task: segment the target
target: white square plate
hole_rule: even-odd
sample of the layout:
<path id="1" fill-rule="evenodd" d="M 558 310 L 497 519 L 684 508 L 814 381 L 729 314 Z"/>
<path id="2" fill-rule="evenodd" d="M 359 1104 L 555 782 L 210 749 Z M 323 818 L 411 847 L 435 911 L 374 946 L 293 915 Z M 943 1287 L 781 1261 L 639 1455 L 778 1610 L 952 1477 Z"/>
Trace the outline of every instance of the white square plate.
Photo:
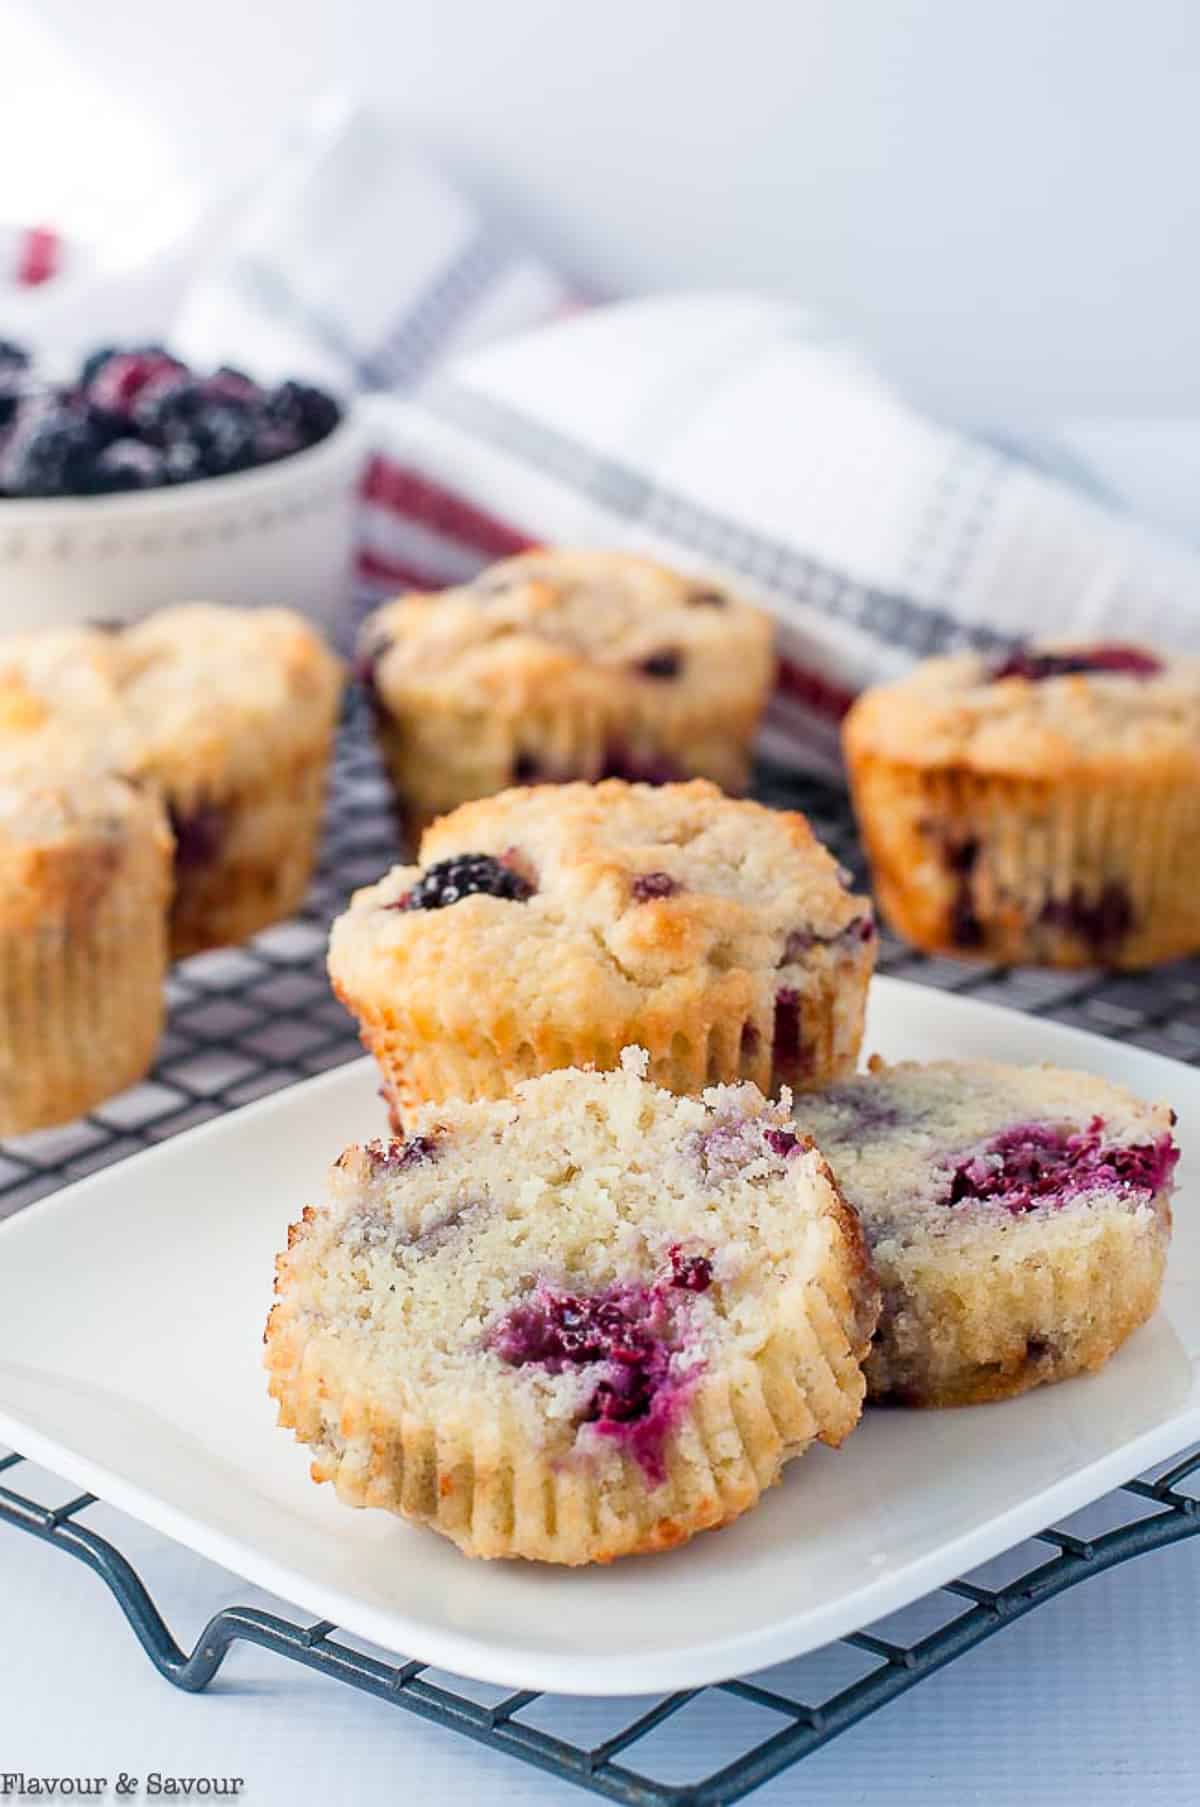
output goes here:
<path id="1" fill-rule="evenodd" d="M 307 1478 L 307 1454 L 274 1425 L 259 1359 L 275 1254 L 303 1203 L 321 1194 L 325 1168 L 346 1142 L 381 1132 L 374 1067 L 364 1061 L 298 1086 L 89 1178 L 0 1227 L 0 1438 L 88 1490 L 317 1615 L 397 1652 L 491 1683 L 571 1693 L 628 1694 L 703 1684 L 798 1655 L 909 1603 L 1200 1437 L 1200 1211 L 1194 1162 L 1182 1162 L 1164 1308 L 1101 1373 L 999 1405 L 930 1413 L 871 1412 L 842 1451 L 812 1450 L 759 1507 L 730 1528 L 675 1552 L 585 1572 L 465 1560 L 447 1541 L 380 1512 L 351 1512 Z M 1200 1125 L 1200 1073 L 1148 1053 L 1004 1010 L 884 979 L 874 985 L 866 1046 L 891 1058 L 948 1056 L 1050 1061 L 1106 1074 L 1177 1107 L 1185 1151 Z"/>

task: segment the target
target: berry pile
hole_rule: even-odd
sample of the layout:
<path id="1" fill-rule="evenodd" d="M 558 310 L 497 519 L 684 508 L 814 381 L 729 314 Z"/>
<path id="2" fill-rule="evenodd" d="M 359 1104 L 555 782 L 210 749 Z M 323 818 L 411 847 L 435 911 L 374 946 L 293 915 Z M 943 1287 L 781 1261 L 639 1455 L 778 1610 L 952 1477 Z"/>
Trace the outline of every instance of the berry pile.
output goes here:
<path id="1" fill-rule="evenodd" d="M 0 339 L 0 498 L 85 496 L 162 487 L 245 470 L 285 458 L 325 439 L 342 419 L 339 404 L 323 390 L 294 380 L 266 388 L 228 365 L 202 376 L 160 345 L 99 349 L 86 358 L 74 382 L 54 385 L 36 378 L 29 355 L 20 347 Z"/>

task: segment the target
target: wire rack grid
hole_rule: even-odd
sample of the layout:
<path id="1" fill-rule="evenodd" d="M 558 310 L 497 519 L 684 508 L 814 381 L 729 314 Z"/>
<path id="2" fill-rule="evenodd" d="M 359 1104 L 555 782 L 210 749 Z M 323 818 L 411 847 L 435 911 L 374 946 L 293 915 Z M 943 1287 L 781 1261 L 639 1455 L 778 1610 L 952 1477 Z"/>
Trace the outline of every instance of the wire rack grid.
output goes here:
<path id="1" fill-rule="evenodd" d="M 384 1652 L 356 1647 L 329 1622 L 308 1623 L 254 1607 L 230 1605 L 210 1620 L 189 1650 L 177 1642 L 146 1586 L 116 1543 L 87 1525 L 90 1493 L 47 1505 L 20 1486 L 22 1454 L 0 1455 L 0 1522 L 74 1555 L 104 1580 L 159 1674 L 182 1690 L 204 1690 L 238 1643 L 255 1644 L 613 1800 L 641 1807 L 715 1807 L 739 1799 L 1044 1602 L 1105 1569 L 1200 1532 L 1199 1448 L 1155 1473 L 1133 1480 L 1101 1504 L 1100 1528 L 1080 1529 L 1080 1515 L 1014 1551 L 1001 1579 L 989 1569 L 950 1583 L 911 1614 L 842 1639 L 810 1662 L 640 1703 L 599 1741 L 589 1734 L 580 1703 L 526 1691 L 485 1690 Z M 340 735 L 321 865 L 303 915 L 237 949 L 201 956 L 176 967 L 169 982 L 169 1024 L 155 1068 L 145 1082 L 72 1125 L 0 1146 L 0 1216 L 8 1215 L 76 1178 L 267 1093 L 357 1056 L 354 1026 L 328 990 L 323 963 L 328 922 L 354 887 L 375 878 L 399 853 L 399 841 L 361 703 L 354 701 Z M 998 1001 L 1200 1062 L 1200 961 L 1184 962 L 1147 976 L 1011 971 L 926 959 L 883 936 L 879 967 L 909 979 Z M 701 1696 L 708 1726 L 716 1712 L 729 1714 L 733 1754 L 709 1773 L 681 1781 L 656 1771 L 655 1737 Z M 827 846 L 861 879 L 864 869 L 844 796 L 829 786 L 760 769 L 756 789 L 764 801 L 805 810 Z"/>

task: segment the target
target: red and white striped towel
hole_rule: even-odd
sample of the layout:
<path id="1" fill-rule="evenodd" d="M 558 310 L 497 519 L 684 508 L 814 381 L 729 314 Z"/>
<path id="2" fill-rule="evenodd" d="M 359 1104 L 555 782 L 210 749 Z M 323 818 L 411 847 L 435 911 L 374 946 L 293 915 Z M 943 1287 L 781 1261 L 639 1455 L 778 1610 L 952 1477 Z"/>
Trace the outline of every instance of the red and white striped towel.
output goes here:
<path id="1" fill-rule="evenodd" d="M 240 361 L 264 376 L 303 373 L 361 395 L 376 445 L 364 488 L 360 569 L 364 597 L 453 582 L 529 544 L 552 542 L 635 547 L 738 585 L 777 614 L 783 667 L 766 732 L 775 757 L 814 769 L 835 770 L 838 719 L 861 686 L 935 650 L 1050 633 L 1123 635 L 1200 647 L 1200 557 L 1139 525 L 1081 484 L 1069 465 L 1047 470 L 1006 447 L 935 422 L 904 402 L 858 352 L 787 303 L 739 294 L 669 296 L 590 309 L 569 281 L 467 201 L 393 128 L 361 109 L 322 107 L 276 171 L 244 205 L 217 258 L 196 273 L 178 318 L 164 329 L 193 358 Z"/>

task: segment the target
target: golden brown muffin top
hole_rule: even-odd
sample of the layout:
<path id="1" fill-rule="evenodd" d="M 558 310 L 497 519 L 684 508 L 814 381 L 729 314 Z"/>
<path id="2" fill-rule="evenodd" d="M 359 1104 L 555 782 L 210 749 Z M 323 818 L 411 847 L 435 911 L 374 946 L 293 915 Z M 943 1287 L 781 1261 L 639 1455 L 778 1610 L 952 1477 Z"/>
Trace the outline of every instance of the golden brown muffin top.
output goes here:
<path id="1" fill-rule="evenodd" d="M 1037 645 L 1010 655 L 963 654 L 923 661 L 901 680 L 867 690 L 852 708 L 845 725 L 845 745 L 850 759 L 874 757 L 920 768 L 951 768 L 1052 779 L 1082 768 L 1099 773 L 1134 764 L 1150 772 L 1200 766 L 1200 657 L 1162 654 L 1121 644 L 1072 642 Z"/>
<path id="2" fill-rule="evenodd" d="M 644 687 L 672 683 L 721 691 L 762 683 L 771 661 L 771 618 L 708 580 L 689 577 L 646 558 L 622 552 L 546 550 L 497 563 L 471 583 L 434 594 L 411 594 L 384 605 L 367 619 L 360 638 L 360 655 L 370 662 L 374 690 L 394 712 L 423 699 L 449 698 L 514 711 L 536 701 L 547 685 L 569 685 L 573 694 L 609 694 L 613 685 Z"/>

